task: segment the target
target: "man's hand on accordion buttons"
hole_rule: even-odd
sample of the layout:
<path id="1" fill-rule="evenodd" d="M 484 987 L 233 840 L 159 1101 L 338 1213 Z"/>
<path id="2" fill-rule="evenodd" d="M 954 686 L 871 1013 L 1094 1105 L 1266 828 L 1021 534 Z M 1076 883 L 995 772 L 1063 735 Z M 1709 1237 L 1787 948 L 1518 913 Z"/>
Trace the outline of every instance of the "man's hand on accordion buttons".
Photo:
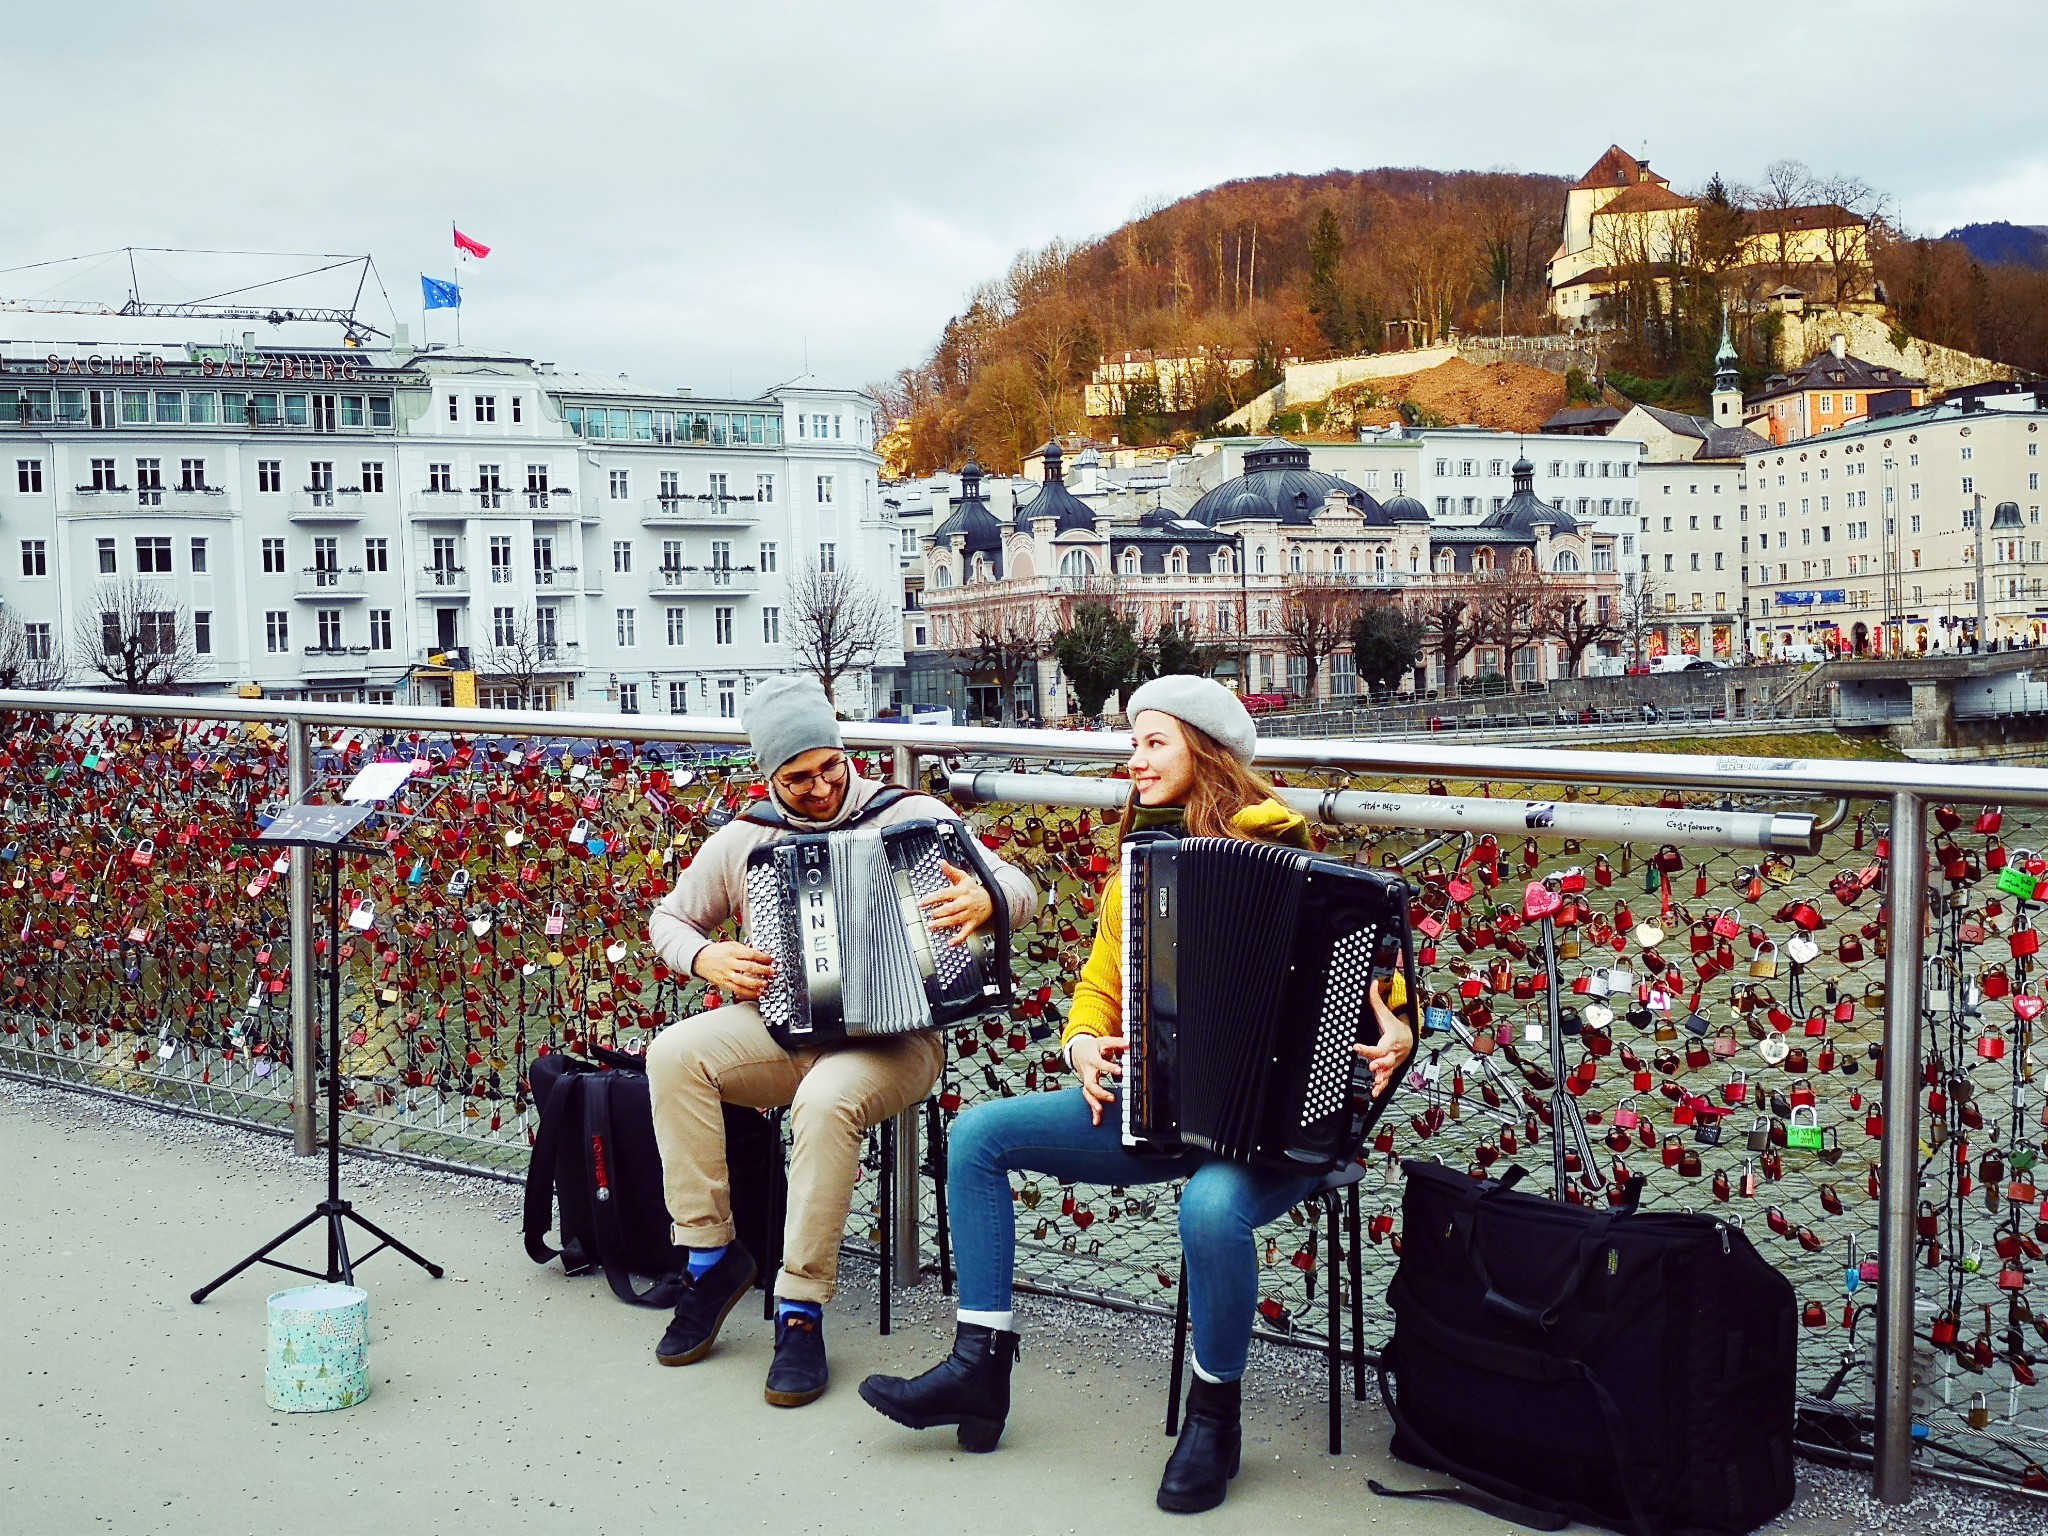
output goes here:
<path id="1" fill-rule="evenodd" d="M 738 942 L 713 942 L 698 951 L 693 966 L 696 975 L 737 1001 L 754 1001 L 760 998 L 773 976 L 773 957 L 766 952 Z"/>
<path id="2" fill-rule="evenodd" d="M 934 893 L 922 899 L 918 904 L 928 915 L 931 927 L 952 930 L 950 942 L 956 945 L 965 943 L 972 934 L 988 922 L 993 914 L 993 900 L 987 888 L 978 880 L 947 862 L 942 861 L 941 867 L 950 884 L 950 889 Z"/>
<path id="3" fill-rule="evenodd" d="M 1114 1082 L 1123 1072 L 1122 1062 L 1116 1059 L 1126 1050 L 1127 1041 L 1121 1036 L 1103 1037 L 1085 1034 L 1076 1037 L 1071 1050 L 1071 1058 L 1091 1114 L 1091 1123 L 1099 1126 L 1104 1109 L 1116 1102 Z"/>
<path id="4" fill-rule="evenodd" d="M 1379 1041 L 1354 1046 L 1355 1053 L 1367 1062 L 1372 1073 L 1375 1097 L 1385 1092 L 1390 1081 L 1413 1051 L 1415 1040 L 1413 1030 L 1403 1017 L 1392 1009 L 1384 998 L 1379 985 L 1367 989 L 1373 1012 L 1380 1029 Z"/>

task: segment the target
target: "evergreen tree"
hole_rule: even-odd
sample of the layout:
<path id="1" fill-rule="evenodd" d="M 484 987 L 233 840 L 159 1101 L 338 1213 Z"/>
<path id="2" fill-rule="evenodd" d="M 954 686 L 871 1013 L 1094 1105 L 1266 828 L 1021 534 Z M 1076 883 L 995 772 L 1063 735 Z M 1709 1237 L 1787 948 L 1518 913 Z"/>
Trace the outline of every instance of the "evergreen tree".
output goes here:
<path id="1" fill-rule="evenodd" d="M 1081 715 L 1092 717 L 1101 714 L 1105 701 L 1132 681 L 1140 651 L 1135 622 L 1107 600 L 1087 599 L 1074 603 L 1066 625 L 1051 647 L 1073 690 Z"/>
<path id="2" fill-rule="evenodd" d="M 1420 663 L 1426 628 L 1393 603 L 1371 603 L 1354 620 L 1349 631 L 1358 679 L 1375 690 L 1391 690 Z"/>
<path id="3" fill-rule="evenodd" d="M 1344 234 L 1336 214 L 1326 205 L 1320 210 L 1308 243 L 1310 262 L 1308 307 L 1328 345 L 1335 351 L 1347 351 L 1352 338 L 1339 276 L 1345 248 Z"/>

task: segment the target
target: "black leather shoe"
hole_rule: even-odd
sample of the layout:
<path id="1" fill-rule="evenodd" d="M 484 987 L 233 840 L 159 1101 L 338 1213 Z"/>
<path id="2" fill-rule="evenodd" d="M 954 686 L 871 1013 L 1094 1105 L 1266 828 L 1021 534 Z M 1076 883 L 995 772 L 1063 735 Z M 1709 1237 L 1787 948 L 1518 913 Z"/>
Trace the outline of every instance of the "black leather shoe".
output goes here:
<path id="1" fill-rule="evenodd" d="M 1165 1469 L 1156 1499 L 1159 1508 L 1171 1512 L 1191 1513 L 1208 1510 L 1223 1503 L 1230 1479 L 1238 1473 L 1241 1453 L 1240 1383 L 1211 1383 L 1197 1376 L 1191 1384 L 1185 1417 L 1175 1449 Z"/>
<path id="2" fill-rule="evenodd" d="M 899 1424 L 915 1429 L 956 1425 L 959 1444 L 972 1453 L 993 1451 L 1003 1432 L 1008 1412 L 1011 1368 L 1020 1351 L 1017 1333 L 960 1323 L 951 1355 L 913 1380 L 874 1374 L 863 1380 L 858 1392 L 869 1405 Z"/>
<path id="3" fill-rule="evenodd" d="M 822 1334 L 822 1317 L 815 1318 L 804 1312 L 786 1312 L 777 1316 L 774 1354 L 763 1393 L 767 1404 L 780 1407 L 804 1406 L 824 1394 L 830 1378 Z"/>
<path id="4" fill-rule="evenodd" d="M 656 1361 L 665 1366 L 683 1366 L 702 1360 L 712 1350 L 723 1322 L 756 1279 L 759 1266 L 743 1244 L 735 1240 L 712 1268 L 696 1279 L 683 1275 L 681 1293 L 670 1324 L 656 1348 Z"/>

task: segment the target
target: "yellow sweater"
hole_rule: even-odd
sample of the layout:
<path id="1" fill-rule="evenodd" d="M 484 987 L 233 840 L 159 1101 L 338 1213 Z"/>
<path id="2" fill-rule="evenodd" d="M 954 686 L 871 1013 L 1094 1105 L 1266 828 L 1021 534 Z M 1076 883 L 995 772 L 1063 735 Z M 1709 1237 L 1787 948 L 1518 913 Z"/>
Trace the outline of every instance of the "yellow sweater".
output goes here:
<path id="1" fill-rule="evenodd" d="M 1110 1037 L 1122 1034 L 1122 977 L 1123 943 L 1120 872 L 1109 876 L 1097 907 L 1098 923 L 1089 956 L 1081 971 L 1070 1014 L 1062 1035 L 1063 1051 L 1079 1035 Z M 1240 811 L 1230 822 L 1234 833 L 1264 842 L 1306 842 L 1306 819 L 1277 800 L 1270 799 Z"/>

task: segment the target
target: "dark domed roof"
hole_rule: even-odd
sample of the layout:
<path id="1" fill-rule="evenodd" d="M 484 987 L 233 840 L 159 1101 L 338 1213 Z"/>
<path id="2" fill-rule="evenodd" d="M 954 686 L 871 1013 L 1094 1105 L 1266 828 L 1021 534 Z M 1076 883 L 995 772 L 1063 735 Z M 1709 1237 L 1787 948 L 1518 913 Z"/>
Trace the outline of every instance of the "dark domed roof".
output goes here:
<path id="1" fill-rule="evenodd" d="M 1332 491 L 1340 492 L 1369 525 L 1387 526 L 1390 521 L 1378 502 L 1362 490 L 1339 477 L 1311 469 L 1308 448 L 1275 438 L 1244 454 L 1243 472 L 1206 493 L 1189 508 L 1188 517 L 1212 526 L 1242 520 L 1275 520 L 1284 524 L 1307 525 Z"/>
<path id="2" fill-rule="evenodd" d="M 982 470 L 971 458 L 961 470 L 961 494 L 956 503 L 956 510 L 932 535 L 939 546 L 950 547 L 954 536 L 964 535 L 966 554 L 1000 552 L 1002 538 L 1002 523 L 988 507 L 981 490 Z"/>
<path id="3" fill-rule="evenodd" d="M 1393 522 L 1429 521 L 1429 514 L 1423 504 L 1415 498 L 1402 494 L 1385 503 L 1383 509 L 1388 519 Z"/>
<path id="4" fill-rule="evenodd" d="M 1996 505 L 1991 526 L 1993 530 L 2019 528 L 2024 526 L 2018 504 L 2013 501 L 2002 501 Z"/>
<path id="5" fill-rule="evenodd" d="M 1016 512 L 1015 523 L 1021 529 L 1045 517 L 1055 519 L 1055 534 L 1077 530 L 1094 531 L 1096 524 L 1094 511 L 1064 486 L 1062 453 L 1056 441 L 1049 441 L 1043 449 L 1044 479 L 1039 491 Z"/>
<path id="6" fill-rule="evenodd" d="M 1577 520 L 1560 506 L 1543 501 L 1533 493 L 1534 466 L 1524 457 L 1519 457 L 1512 467 L 1514 493 L 1503 506 L 1487 515 L 1478 525 L 1480 529 L 1503 531 L 1533 538 L 1537 526 L 1547 524 L 1555 534 L 1574 534 L 1578 528 Z"/>

